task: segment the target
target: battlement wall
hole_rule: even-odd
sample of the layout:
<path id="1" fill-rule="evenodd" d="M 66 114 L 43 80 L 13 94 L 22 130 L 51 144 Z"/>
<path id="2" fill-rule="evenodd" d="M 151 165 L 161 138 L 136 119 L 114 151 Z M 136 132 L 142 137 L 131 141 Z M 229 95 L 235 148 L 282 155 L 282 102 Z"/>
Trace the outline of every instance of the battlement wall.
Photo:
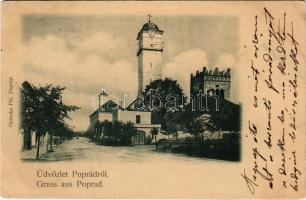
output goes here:
<path id="1" fill-rule="evenodd" d="M 219 70 L 219 69 L 217 66 L 214 70 L 210 69 L 209 71 L 206 67 L 203 67 L 203 71 L 199 72 L 200 71 L 196 71 L 196 74 L 191 74 L 191 80 L 198 79 L 206 80 L 217 81 L 221 81 L 230 82 L 231 75 L 231 71 L 229 67 L 227 70 Z"/>
<path id="2" fill-rule="evenodd" d="M 195 75 L 191 74 L 190 90 L 190 94 L 192 95 L 196 95 L 197 94 L 201 91 L 206 95 L 219 95 L 229 100 L 230 98 L 231 73 L 231 71 L 229 68 L 226 70 L 219 70 L 217 66 L 214 70 L 212 69 L 208 69 L 205 67 L 203 67 L 203 71 L 199 72 L 200 71 L 196 71 Z"/>

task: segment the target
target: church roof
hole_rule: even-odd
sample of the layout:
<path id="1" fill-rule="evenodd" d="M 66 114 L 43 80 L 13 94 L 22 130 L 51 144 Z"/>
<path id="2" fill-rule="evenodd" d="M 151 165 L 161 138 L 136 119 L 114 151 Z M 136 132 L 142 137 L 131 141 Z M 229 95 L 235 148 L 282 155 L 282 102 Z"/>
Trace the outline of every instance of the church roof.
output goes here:
<path id="1" fill-rule="evenodd" d="M 148 30 L 153 30 L 160 33 L 163 33 L 164 31 L 159 29 L 157 25 L 151 22 L 148 22 L 144 24 L 142 28 L 139 32 L 137 38 L 138 41 L 141 35 L 141 33 L 146 32 L 150 31 Z"/>
<path id="2" fill-rule="evenodd" d="M 144 100 L 138 97 L 129 105 L 129 106 L 125 108 L 125 110 L 130 111 L 149 111 L 148 107 L 145 105 Z"/>
<path id="3" fill-rule="evenodd" d="M 100 107 L 99 111 L 102 112 L 110 112 L 115 111 L 119 109 L 122 109 L 121 106 L 118 105 L 118 104 L 111 100 L 108 101 Z"/>
<path id="4" fill-rule="evenodd" d="M 91 116 L 99 112 L 112 112 L 118 110 L 122 110 L 122 107 L 118 105 L 118 104 L 111 100 L 110 100 L 105 103 L 99 108 L 90 115 Z"/>

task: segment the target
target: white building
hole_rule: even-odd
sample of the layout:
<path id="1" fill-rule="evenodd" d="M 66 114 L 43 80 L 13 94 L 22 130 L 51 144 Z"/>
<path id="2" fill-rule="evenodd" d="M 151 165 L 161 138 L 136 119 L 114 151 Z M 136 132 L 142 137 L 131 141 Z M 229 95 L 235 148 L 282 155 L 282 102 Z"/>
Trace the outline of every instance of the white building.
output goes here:
<path id="1" fill-rule="evenodd" d="M 112 122 L 113 120 L 113 111 L 120 109 L 122 109 L 118 104 L 111 100 L 108 100 L 106 103 L 101 106 L 96 110 L 89 116 L 90 120 L 90 124 L 89 129 L 91 131 L 93 131 L 94 128 L 97 123 L 98 122 L 102 122 L 106 120 Z"/>
<path id="2" fill-rule="evenodd" d="M 151 136 L 151 131 L 153 128 L 157 128 L 160 136 L 161 124 L 152 124 L 152 112 L 148 111 L 145 109 L 137 109 L 134 104 L 137 103 L 137 99 L 131 103 L 128 107 L 124 109 L 117 104 L 111 100 L 108 101 L 104 104 L 98 109 L 90 115 L 90 126 L 89 130 L 95 132 L 97 122 L 102 122 L 106 120 L 115 123 L 113 122 L 117 121 L 125 123 L 130 122 L 134 125 L 137 130 L 137 135 L 133 139 L 134 144 L 144 144 L 147 137 Z M 157 138 L 161 138 L 158 135 Z"/>
<path id="3" fill-rule="evenodd" d="M 129 121 L 133 123 L 137 130 L 137 134 L 134 138 L 134 144 L 144 144 L 145 142 L 145 138 L 149 136 L 151 136 L 151 130 L 156 127 L 159 131 L 159 135 L 160 135 L 161 125 L 159 124 L 152 124 L 152 112 L 151 112 L 144 108 L 142 109 L 137 108 L 135 105 L 137 103 L 137 99 L 131 103 L 127 108 L 114 111 L 113 114 L 113 122 L 115 121 L 119 121 L 125 123 L 129 122 Z"/>

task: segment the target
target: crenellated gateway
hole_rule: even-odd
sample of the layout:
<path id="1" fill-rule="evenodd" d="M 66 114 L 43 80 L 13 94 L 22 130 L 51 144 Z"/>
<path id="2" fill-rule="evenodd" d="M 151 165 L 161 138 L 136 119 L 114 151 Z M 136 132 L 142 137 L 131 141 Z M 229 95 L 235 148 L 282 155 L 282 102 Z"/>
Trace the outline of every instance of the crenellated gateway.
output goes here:
<path id="1" fill-rule="evenodd" d="M 230 93 L 231 77 L 231 72 L 229 68 L 224 71 L 220 71 L 217 67 L 213 70 L 209 70 L 205 67 L 203 67 L 203 71 L 201 72 L 197 71 L 195 75 L 191 74 L 190 90 L 190 94 L 194 97 L 196 97 L 201 94 L 206 96 L 215 96 L 213 95 L 219 96 L 229 101 L 231 97 Z"/>

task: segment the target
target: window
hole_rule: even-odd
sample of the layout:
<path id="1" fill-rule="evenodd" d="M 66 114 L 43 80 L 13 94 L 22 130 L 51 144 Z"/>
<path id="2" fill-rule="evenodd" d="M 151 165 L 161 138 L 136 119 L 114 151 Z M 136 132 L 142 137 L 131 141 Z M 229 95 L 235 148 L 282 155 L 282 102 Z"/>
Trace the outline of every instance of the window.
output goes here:
<path id="1" fill-rule="evenodd" d="M 223 89 L 221 89 L 220 91 L 220 95 L 223 99 L 224 97 L 225 94 L 223 93 L 225 93 Z"/>
<path id="2" fill-rule="evenodd" d="M 220 94 L 219 89 L 214 90 L 216 91 L 216 95 L 219 96 Z"/>
<path id="3" fill-rule="evenodd" d="M 136 115 L 136 124 L 140 124 L 141 122 L 141 120 L 140 115 Z"/>

